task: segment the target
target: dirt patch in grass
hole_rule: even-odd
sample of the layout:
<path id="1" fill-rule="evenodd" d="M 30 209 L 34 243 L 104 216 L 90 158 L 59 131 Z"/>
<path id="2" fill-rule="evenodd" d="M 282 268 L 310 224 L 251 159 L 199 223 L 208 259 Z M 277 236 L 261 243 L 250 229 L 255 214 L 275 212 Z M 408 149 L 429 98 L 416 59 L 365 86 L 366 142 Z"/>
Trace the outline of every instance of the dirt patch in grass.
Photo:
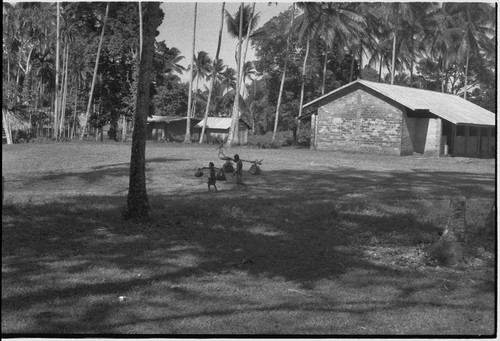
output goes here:
<path id="1" fill-rule="evenodd" d="M 430 263 L 422 250 L 437 239 L 444 226 L 449 197 L 462 194 L 468 199 L 470 227 L 480 230 L 495 194 L 495 169 L 492 160 L 408 157 L 400 158 L 310 151 L 301 149 L 265 150 L 233 148 L 225 154 L 239 153 L 244 159 L 264 159 L 261 175 L 244 174 L 249 191 L 236 191 L 234 180 L 218 183 L 219 193 L 207 192 L 206 179 L 193 177 L 195 170 L 211 161 L 223 165 L 213 147 L 166 144 L 147 144 L 147 174 L 152 220 L 141 224 L 123 220 L 121 214 L 126 204 L 130 145 L 125 143 L 83 143 L 4 146 L 2 172 L 7 181 L 2 218 L 2 333 L 43 334 L 315 334 L 344 335 L 492 335 L 495 331 L 495 244 L 490 240 L 482 240 L 459 266 L 447 268 Z"/>

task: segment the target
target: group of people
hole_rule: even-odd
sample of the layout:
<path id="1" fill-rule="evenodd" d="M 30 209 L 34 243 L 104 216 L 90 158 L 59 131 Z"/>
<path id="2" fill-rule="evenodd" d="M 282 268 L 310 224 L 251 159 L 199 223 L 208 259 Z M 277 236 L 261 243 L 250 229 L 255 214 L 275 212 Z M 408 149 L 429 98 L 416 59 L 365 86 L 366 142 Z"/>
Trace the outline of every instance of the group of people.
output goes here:
<path id="1" fill-rule="evenodd" d="M 236 169 L 233 174 L 236 178 L 237 189 L 239 190 L 240 186 L 245 188 L 245 190 L 249 188 L 243 181 L 243 163 L 240 159 L 238 154 L 234 154 L 234 158 L 227 157 L 227 159 L 236 163 Z M 209 167 L 204 167 L 200 169 L 208 169 L 210 173 L 209 174 L 208 182 L 207 182 L 209 192 L 212 185 L 217 193 L 218 190 L 216 184 L 217 179 L 216 172 L 221 170 L 220 168 L 216 168 L 213 162 L 209 162 Z"/>

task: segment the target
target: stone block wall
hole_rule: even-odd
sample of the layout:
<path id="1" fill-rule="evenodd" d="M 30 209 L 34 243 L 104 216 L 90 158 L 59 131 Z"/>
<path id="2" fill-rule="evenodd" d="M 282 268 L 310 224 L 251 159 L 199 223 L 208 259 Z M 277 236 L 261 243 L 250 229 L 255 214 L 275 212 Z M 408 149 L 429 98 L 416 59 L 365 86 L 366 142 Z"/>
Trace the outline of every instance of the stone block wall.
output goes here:
<path id="1" fill-rule="evenodd" d="M 376 96 L 363 90 L 358 89 L 323 106 L 318 109 L 317 150 L 333 150 L 363 152 L 374 152 L 384 154 L 401 155 L 402 147 L 402 132 L 403 110 Z"/>
<path id="2" fill-rule="evenodd" d="M 406 121 L 410 135 L 412 145 L 413 145 L 414 152 L 429 156 L 438 156 L 442 154 L 442 122 L 440 118 L 407 118 Z"/>

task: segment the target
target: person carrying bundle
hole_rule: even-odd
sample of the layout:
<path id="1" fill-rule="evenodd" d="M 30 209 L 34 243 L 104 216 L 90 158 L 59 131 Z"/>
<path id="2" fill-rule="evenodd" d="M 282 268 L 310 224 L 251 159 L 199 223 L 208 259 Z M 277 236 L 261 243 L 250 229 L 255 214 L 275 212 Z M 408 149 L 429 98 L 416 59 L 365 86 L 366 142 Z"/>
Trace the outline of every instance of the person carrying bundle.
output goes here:
<path id="1" fill-rule="evenodd" d="M 234 154 L 234 159 L 228 158 L 236 163 L 236 170 L 233 176 L 236 176 L 237 189 L 239 190 L 240 189 L 240 185 L 245 187 L 246 191 L 248 188 L 248 186 L 244 183 L 243 182 L 242 175 L 243 177 L 243 164 L 238 154 Z"/>

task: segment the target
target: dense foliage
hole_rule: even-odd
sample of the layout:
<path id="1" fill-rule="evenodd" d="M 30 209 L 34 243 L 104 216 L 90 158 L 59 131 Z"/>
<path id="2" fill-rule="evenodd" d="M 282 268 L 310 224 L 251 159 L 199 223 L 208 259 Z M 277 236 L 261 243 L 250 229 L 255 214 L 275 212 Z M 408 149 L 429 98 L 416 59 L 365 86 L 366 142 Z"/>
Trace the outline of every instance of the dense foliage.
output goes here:
<path id="1" fill-rule="evenodd" d="M 276 108 L 280 96 L 278 130 L 295 130 L 301 105 L 358 78 L 457 94 L 491 111 L 496 111 L 496 12 L 492 4 L 472 3 L 298 3 L 293 14 L 291 8 L 262 24 L 258 23 L 259 13 L 253 13 L 250 5 L 244 8 L 242 45 L 249 41 L 256 52 L 255 61 L 246 61 L 241 69 L 244 85 L 239 93 L 241 114 L 259 135 L 273 130 Z M 77 135 L 81 116 L 86 112 L 101 31 L 105 27 L 92 99 L 89 132 L 109 124 L 116 130 L 119 125 L 129 130 L 136 103 L 138 68 L 140 55 L 139 28 L 139 8 L 136 2 L 110 2 L 109 15 L 105 18 L 106 3 L 70 2 L 65 3 L 19 2 L 14 4 L 3 3 L 3 97 L 2 106 L 31 124 L 31 133 L 38 136 L 69 137 Z M 193 117 L 203 117 L 207 104 L 209 116 L 232 116 L 238 72 L 201 50 L 195 57 L 193 73 Z M 186 115 L 189 87 L 179 76 L 186 71 L 178 62 L 190 53 L 156 40 L 155 46 L 149 115 Z M 226 12 L 224 17 L 230 34 L 238 36 L 239 11 L 233 15 Z M 289 53 L 282 95 L 280 90 L 287 49 Z M 208 82 L 212 75 L 215 79 L 210 100 Z M 222 42 L 233 46 L 235 42 Z M 58 70 L 58 82 L 54 81 Z"/>

